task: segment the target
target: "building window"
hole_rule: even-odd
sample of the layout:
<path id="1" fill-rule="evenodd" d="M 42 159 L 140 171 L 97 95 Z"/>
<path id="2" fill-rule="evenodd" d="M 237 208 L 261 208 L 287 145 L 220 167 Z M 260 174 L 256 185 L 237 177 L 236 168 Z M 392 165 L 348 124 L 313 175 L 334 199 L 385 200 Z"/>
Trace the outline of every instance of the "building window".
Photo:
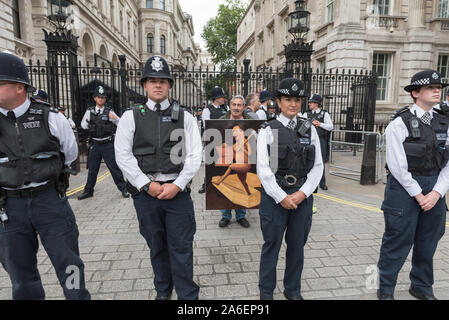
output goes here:
<path id="1" fill-rule="evenodd" d="M 390 83 L 391 77 L 391 66 L 392 54 L 384 53 L 374 53 L 373 58 L 373 66 L 372 70 L 378 75 L 377 86 L 377 92 L 376 99 L 380 101 L 384 101 L 388 100 L 389 96 Z"/>
<path id="2" fill-rule="evenodd" d="M 325 73 L 326 69 L 326 58 L 324 58 L 319 60 L 318 61 L 318 68 L 320 73 Z"/>
<path id="3" fill-rule="evenodd" d="M 160 0 L 160 8 L 161 10 L 165 10 L 165 0 Z"/>
<path id="4" fill-rule="evenodd" d="M 439 0 L 438 13 L 438 17 L 441 18 L 449 18 L 449 0 Z"/>
<path id="5" fill-rule="evenodd" d="M 334 0 L 327 0 L 327 22 L 332 22 L 334 19 Z"/>
<path id="6" fill-rule="evenodd" d="M 438 73 L 439 71 L 445 83 L 449 82 L 449 54 L 445 54 L 447 55 L 439 55 L 438 64 Z M 443 89 L 442 95 L 442 99 L 445 100 L 447 99 L 443 96 L 445 96 L 445 92 Z"/>
<path id="7" fill-rule="evenodd" d="M 149 53 L 153 53 L 154 51 L 154 38 L 152 34 L 149 34 L 147 37 L 147 52 Z"/>
<path id="8" fill-rule="evenodd" d="M 160 39 L 161 54 L 165 55 L 166 53 L 166 47 L 165 36 L 162 35 Z"/>
<path id="9" fill-rule="evenodd" d="M 13 26 L 14 36 L 17 38 L 21 38 L 20 20 L 19 11 L 19 7 L 18 0 L 13 0 L 12 3 L 12 8 Z"/>
<path id="10" fill-rule="evenodd" d="M 374 0 L 374 14 L 383 16 L 391 14 L 390 9 L 391 8 L 390 4 L 390 0 Z"/>
<path id="11" fill-rule="evenodd" d="M 153 0 L 146 0 L 146 8 L 153 8 Z"/>

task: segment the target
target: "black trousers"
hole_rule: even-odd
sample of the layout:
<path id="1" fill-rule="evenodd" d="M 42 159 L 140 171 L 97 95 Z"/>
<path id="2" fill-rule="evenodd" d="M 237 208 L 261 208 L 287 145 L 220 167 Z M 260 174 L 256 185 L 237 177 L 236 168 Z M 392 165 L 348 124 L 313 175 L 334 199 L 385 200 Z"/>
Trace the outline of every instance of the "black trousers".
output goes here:
<path id="1" fill-rule="evenodd" d="M 88 193 L 93 193 L 97 178 L 98 173 L 100 168 L 101 161 L 103 158 L 107 166 L 111 173 L 113 180 L 120 192 L 126 192 L 126 184 L 124 180 L 123 175 L 116 162 L 115 157 L 114 144 L 111 142 L 104 144 L 99 144 L 95 143 L 90 147 L 88 159 L 88 165 L 89 169 L 88 174 L 88 179 L 84 190 Z"/>
<path id="2" fill-rule="evenodd" d="M 33 198 L 7 198 L 6 209 L 9 219 L 7 225 L 0 225 L 0 261 L 9 275 L 12 285 L 12 299 L 45 299 L 45 295 L 37 265 L 38 235 L 52 263 L 66 299 L 81 300 L 90 299 L 90 295 L 85 286 L 84 265 L 79 255 L 78 239 L 79 233 L 74 214 L 66 198 L 61 199 L 54 188 L 49 190 Z"/>
<path id="3" fill-rule="evenodd" d="M 193 203 L 189 192 L 184 191 L 179 193 L 176 197 L 170 200 L 161 200 L 152 197 L 145 192 L 141 192 L 133 197 L 139 223 L 140 232 L 145 239 L 150 249 L 150 254 L 154 275 L 154 284 L 158 296 L 166 296 L 170 295 L 174 287 L 180 300 L 194 300 L 198 299 L 199 291 L 199 287 L 193 280 L 193 241 L 196 230 L 196 224 Z"/>

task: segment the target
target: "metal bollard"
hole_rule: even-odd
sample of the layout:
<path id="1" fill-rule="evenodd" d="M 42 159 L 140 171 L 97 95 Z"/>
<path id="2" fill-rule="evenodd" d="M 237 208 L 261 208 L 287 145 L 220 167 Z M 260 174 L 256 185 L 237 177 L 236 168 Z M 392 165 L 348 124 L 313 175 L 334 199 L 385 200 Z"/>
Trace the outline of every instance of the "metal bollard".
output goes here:
<path id="1" fill-rule="evenodd" d="M 362 164 L 361 168 L 360 183 L 362 185 L 372 185 L 376 184 L 376 152 L 377 134 L 366 134 L 364 144 L 364 151 Z"/>

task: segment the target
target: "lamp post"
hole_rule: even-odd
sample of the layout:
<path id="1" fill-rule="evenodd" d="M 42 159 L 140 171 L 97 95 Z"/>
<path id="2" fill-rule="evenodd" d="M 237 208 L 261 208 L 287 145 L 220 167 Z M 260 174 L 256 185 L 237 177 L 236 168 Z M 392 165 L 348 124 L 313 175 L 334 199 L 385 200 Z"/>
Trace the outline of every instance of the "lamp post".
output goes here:
<path id="1" fill-rule="evenodd" d="M 73 118 L 75 122 L 79 121 L 79 112 L 74 94 L 79 86 L 77 74 L 77 58 L 78 38 L 72 34 L 71 30 L 67 30 L 69 18 L 73 13 L 71 0 L 47 0 L 47 18 L 52 25 L 56 27 L 54 32 L 43 29 L 44 35 L 44 40 L 47 46 L 47 62 L 48 74 L 47 78 L 48 84 L 49 101 L 52 106 L 59 107 L 64 103 L 67 103 L 66 110 L 71 110 L 73 114 Z M 69 76 L 65 80 L 68 87 L 61 87 L 61 78 Z"/>
<path id="2" fill-rule="evenodd" d="M 54 32 L 43 30 L 45 36 L 44 40 L 47 46 L 47 87 L 49 98 L 49 102 L 54 108 L 63 107 L 67 110 L 68 116 L 72 117 L 75 123 L 79 124 L 81 120 L 81 114 L 79 96 L 75 94 L 79 92 L 79 83 L 77 67 L 77 59 L 78 37 L 74 36 L 69 28 L 70 22 L 70 18 L 73 13 L 72 0 L 47 0 L 47 19 L 55 28 Z M 74 164 L 75 171 L 79 172 L 79 157 Z"/>
<path id="3" fill-rule="evenodd" d="M 313 40 L 310 44 L 306 42 L 306 37 L 309 30 L 310 20 L 310 13 L 306 9 L 306 0 L 295 1 L 295 11 L 289 13 L 288 24 L 288 31 L 293 37 L 292 41 L 288 45 L 284 45 L 285 49 L 286 65 L 286 69 L 288 76 L 293 76 L 295 65 L 299 65 L 299 71 L 306 72 L 310 68 L 311 56 L 313 52 Z"/>

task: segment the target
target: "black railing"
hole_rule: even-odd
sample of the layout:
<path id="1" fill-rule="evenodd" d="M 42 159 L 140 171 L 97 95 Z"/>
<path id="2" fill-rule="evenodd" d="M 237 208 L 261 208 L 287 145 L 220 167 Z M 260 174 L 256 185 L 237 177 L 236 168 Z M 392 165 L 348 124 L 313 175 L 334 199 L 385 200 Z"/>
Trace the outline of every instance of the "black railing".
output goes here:
<path id="1" fill-rule="evenodd" d="M 142 76 L 142 66 L 129 66 L 123 58 L 120 63 L 115 66 L 102 64 L 93 66 L 88 63 L 83 66 L 79 62 L 77 67 L 69 68 L 63 63 L 55 67 L 51 67 L 38 61 L 35 63 L 29 62 L 29 67 L 31 82 L 35 87 L 45 90 L 50 93 L 50 101 L 55 101 L 51 95 L 56 93 L 49 92 L 49 72 L 57 73 L 59 81 L 58 106 L 66 107 L 66 113 L 79 126 L 86 109 L 93 104 L 93 93 L 98 85 L 104 86 L 108 97 L 107 102 L 114 110 L 120 116 L 128 106 L 144 103 L 147 99 L 144 91 L 139 82 Z M 376 92 L 376 76 L 366 71 L 337 70 L 326 73 L 308 69 L 301 72 L 294 71 L 293 76 L 305 81 L 306 91 L 309 96 L 315 93 L 320 94 L 323 98 L 323 107 L 330 113 L 336 129 L 342 130 L 373 131 L 374 123 Z M 201 106 L 204 107 L 211 103 L 210 96 L 211 89 L 217 85 L 223 87 L 228 96 L 257 93 L 265 89 L 273 92 L 278 86 L 280 81 L 287 76 L 286 69 L 259 68 L 253 71 L 246 63 L 245 68 L 224 72 L 213 68 L 184 70 L 172 68 L 171 72 L 174 82 L 171 92 L 171 98 L 178 100 L 181 105 L 192 111 Z M 306 111 L 307 105 L 305 101 L 302 111 Z"/>

